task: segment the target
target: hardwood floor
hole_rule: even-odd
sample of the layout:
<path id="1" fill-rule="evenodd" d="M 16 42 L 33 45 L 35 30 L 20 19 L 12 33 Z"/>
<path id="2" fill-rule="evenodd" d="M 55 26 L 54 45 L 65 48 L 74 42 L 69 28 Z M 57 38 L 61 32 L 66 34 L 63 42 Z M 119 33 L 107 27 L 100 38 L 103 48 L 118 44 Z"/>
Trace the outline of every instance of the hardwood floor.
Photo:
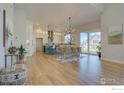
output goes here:
<path id="1" fill-rule="evenodd" d="M 57 61 L 55 57 L 40 53 L 38 53 L 28 59 L 28 64 L 29 76 L 27 81 L 27 85 L 99 85 L 103 84 L 112 85 L 119 85 L 124 84 L 124 65 L 110 62 L 101 62 L 97 56 L 89 55 L 81 55 L 84 57 L 82 57 L 76 62 L 77 61 L 69 62 L 63 62 Z"/>

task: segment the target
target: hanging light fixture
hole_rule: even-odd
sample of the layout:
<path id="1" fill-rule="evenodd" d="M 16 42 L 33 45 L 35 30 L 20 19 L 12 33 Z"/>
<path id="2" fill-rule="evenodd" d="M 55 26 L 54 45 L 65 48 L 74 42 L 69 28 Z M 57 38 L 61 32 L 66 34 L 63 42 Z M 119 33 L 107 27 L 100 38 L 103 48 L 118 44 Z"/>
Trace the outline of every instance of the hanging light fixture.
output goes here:
<path id="1" fill-rule="evenodd" d="M 72 34 L 73 30 L 74 31 L 71 25 L 71 17 L 69 17 L 68 20 L 68 26 L 65 30 L 65 34 Z"/>
<path id="2" fill-rule="evenodd" d="M 68 26 L 65 30 L 65 34 L 66 42 L 71 45 L 72 43 L 73 38 L 72 34 L 74 30 L 71 25 L 71 17 L 69 17 L 68 20 Z"/>

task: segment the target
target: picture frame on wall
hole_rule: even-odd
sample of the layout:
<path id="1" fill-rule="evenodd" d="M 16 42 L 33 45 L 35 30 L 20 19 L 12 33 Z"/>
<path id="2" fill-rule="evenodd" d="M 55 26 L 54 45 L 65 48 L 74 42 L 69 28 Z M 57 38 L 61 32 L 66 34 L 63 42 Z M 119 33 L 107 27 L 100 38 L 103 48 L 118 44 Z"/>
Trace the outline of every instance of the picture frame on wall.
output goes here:
<path id="1" fill-rule="evenodd" d="M 116 25 L 109 27 L 108 36 L 108 44 L 115 44 L 113 45 L 123 44 L 123 24 L 119 25 Z"/>
<path id="2" fill-rule="evenodd" d="M 5 37 L 6 25 L 6 10 L 3 10 L 3 47 L 5 47 Z"/>
<path id="3" fill-rule="evenodd" d="M 4 8 L 3 13 L 3 47 L 6 47 L 6 45 L 10 36 L 13 36 L 10 30 L 7 20 L 6 10 Z"/>

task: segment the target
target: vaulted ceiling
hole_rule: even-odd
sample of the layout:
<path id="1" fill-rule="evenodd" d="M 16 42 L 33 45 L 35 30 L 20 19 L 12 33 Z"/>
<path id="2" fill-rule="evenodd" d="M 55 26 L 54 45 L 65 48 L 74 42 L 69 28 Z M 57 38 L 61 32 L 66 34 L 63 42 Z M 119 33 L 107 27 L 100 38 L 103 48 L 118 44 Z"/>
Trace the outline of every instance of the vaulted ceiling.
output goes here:
<path id="1" fill-rule="evenodd" d="M 14 4 L 15 8 L 17 8 L 21 9 L 25 11 L 27 15 L 27 18 L 35 23 L 37 23 L 41 25 L 49 25 L 62 26 L 66 26 L 68 23 L 68 17 L 70 16 L 72 17 L 72 21 L 71 22 L 73 26 L 81 25 L 84 24 L 95 21 L 100 19 L 100 16 L 103 9 L 103 5 L 102 4 L 98 4 L 82 3 L 71 3 L 73 4 L 69 3 L 36 3 L 32 4 Z"/>

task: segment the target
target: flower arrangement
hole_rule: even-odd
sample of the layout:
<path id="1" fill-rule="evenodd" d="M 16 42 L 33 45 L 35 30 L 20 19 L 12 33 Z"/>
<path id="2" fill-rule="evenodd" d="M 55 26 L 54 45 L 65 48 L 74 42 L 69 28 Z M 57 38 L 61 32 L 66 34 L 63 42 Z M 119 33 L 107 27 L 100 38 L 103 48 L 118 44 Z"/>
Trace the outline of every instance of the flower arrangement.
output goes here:
<path id="1" fill-rule="evenodd" d="M 15 54 L 16 53 L 18 49 L 14 46 L 13 46 L 9 48 L 8 51 L 10 54 Z"/>

